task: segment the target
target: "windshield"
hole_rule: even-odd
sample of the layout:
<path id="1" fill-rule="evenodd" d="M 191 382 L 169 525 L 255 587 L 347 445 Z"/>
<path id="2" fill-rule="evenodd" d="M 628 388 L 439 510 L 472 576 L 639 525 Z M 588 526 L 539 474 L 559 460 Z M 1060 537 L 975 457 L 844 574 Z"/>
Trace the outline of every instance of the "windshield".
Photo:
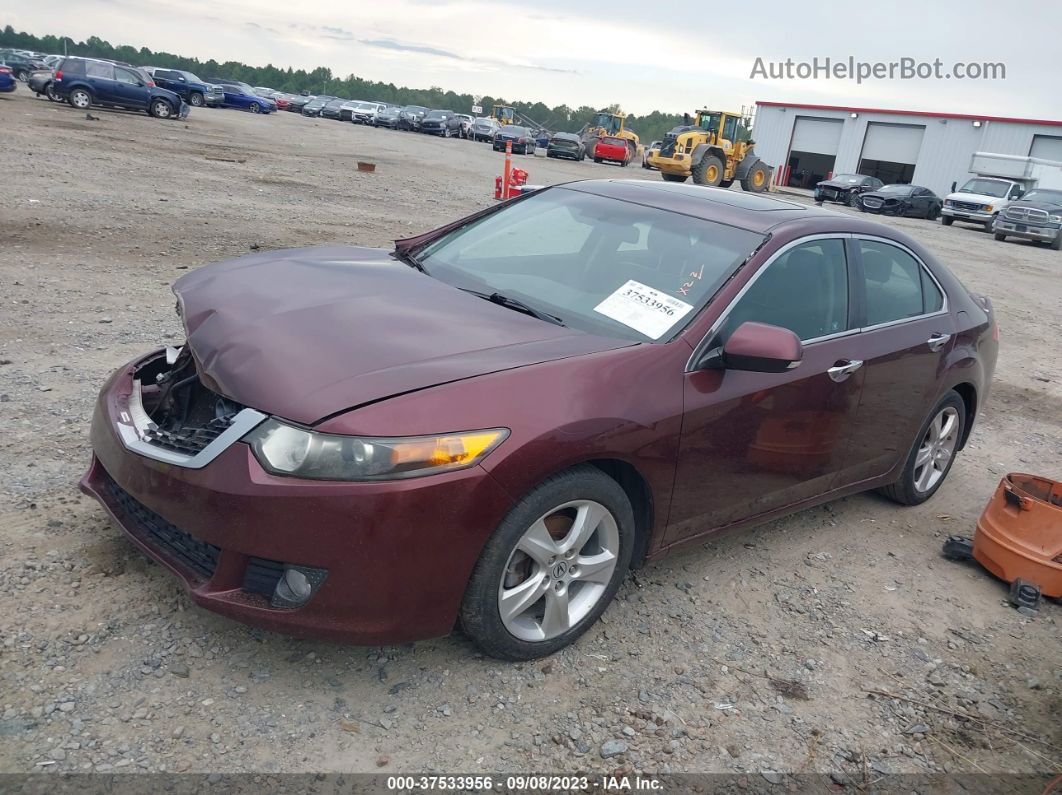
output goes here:
<path id="1" fill-rule="evenodd" d="M 896 184 L 891 185 L 887 185 L 877 189 L 877 193 L 882 193 L 898 195 L 906 195 L 911 193 L 913 189 L 910 185 Z"/>
<path id="2" fill-rule="evenodd" d="M 501 134 L 509 136 L 526 136 L 528 132 L 527 128 L 516 125 L 508 125 L 503 129 Z"/>
<path id="3" fill-rule="evenodd" d="M 715 132 L 718 131 L 720 118 L 720 113 L 712 113 L 710 114 L 703 114 L 700 119 L 700 128 L 705 131 Z"/>
<path id="4" fill-rule="evenodd" d="M 959 192 L 985 195 L 1000 198 L 1006 195 L 1010 187 L 1010 183 L 998 180 L 982 178 L 973 178 L 963 185 Z"/>
<path id="5" fill-rule="evenodd" d="M 187 81 L 201 83 L 206 82 L 201 80 L 198 76 L 190 72 L 182 71 L 178 73 L 181 74 L 185 77 Z"/>
<path id="6" fill-rule="evenodd" d="M 862 182 L 865 178 L 861 175 L 853 174 L 842 174 L 833 176 L 831 181 L 837 182 L 841 182 L 849 184 L 854 184 Z"/>
<path id="7" fill-rule="evenodd" d="M 1022 201 L 1041 202 L 1047 203 L 1062 204 L 1062 190 L 1035 189 L 1021 197 Z"/>
<path id="8" fill-rule="evenodd" d="M 425 115 L 425 120 L 437 120 L 445 118 L 445 113 L 438 111 L 432 111 Z"/>
<path id="9" fill-rule="evenodd" d="M 705 220 L 570 189 L 554 188 L 542 191 L 447 234 L 418 252 L 418 259 L 430 275 L 462 288 L 488 293 L 497 292 L 562 319 L 565 325 L 594 333 L 638 341 L 666 341 L 689 322 L 763 239 L 761 235 Z"/>

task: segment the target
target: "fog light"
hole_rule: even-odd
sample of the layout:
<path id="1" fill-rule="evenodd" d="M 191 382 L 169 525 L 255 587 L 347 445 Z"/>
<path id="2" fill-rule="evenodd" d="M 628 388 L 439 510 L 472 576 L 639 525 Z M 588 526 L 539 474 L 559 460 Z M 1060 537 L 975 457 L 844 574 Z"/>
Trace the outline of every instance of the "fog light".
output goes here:
<path id="1" fill-rule="evenodd" d="M 302 606 L 309 600 L 324 581 L 327 575 L 327 570 L 307 567 L 286 566 L 283 574 L 278 581 L 271 599 L 270 606 L 276 608 L 294 608 Z"/>

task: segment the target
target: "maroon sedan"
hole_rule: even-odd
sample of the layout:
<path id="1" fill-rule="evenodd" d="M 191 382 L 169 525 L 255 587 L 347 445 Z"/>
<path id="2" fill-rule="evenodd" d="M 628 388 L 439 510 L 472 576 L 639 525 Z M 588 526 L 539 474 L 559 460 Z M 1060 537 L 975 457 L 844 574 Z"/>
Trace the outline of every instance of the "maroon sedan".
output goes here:
<path id="1" fill-rule="evenodd" d="M 261 253 L 188 273 L 174 287 L 188 338 L 182 347 L 159 350 L 123 366 L 104 384 L 92 424 L 93 461 L 82 485 L 143 550 L 179 576 L 198 604 L 247 623 L 295 634 L 382 645 L 446 634 L 458 624 L 489 654 L 510 659 L 533 659 L 571 643 L 602 614 L 630 567 L 721 530 L 758 522 L 873 487 L 904 504 L 920 504 L 940 488 L 987 397 L 999 336 L 989 300 L 971 293 L 921 245 L 894 228 L 766 197 L 694 186 L 638 181 L 592 181 L 547 188 L 385 250 L 339 247 Z"/>

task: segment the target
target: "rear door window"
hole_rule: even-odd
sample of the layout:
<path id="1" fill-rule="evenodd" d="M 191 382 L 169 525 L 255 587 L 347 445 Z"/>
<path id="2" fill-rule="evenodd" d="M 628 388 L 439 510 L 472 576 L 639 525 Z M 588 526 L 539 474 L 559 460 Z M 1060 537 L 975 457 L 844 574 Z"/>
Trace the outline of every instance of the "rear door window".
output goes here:
<path id="1" fill-rule="evenodd" d="M 86 73 L 86 62 L 81 59 L 65 59 L 61 65 L 60 70 L 72 76 L 84 76 Z"/>
<path id="2" fill-rule="evenodd" d="M 881 241 L 859 240 L 863 266 L 866 315 L 865 325 L 869 327 L 916 317 L 940 310 L 943 305 L 943 295 L 918 260 L 904 249 Z"/>
<path id="3" fill-rule="evenodd" d="M 86 76 L 103 79 L 115 79 L 114 68 L 112 64 L 99 62 L 95 62 L 89 61 L 86 66 Z"/>

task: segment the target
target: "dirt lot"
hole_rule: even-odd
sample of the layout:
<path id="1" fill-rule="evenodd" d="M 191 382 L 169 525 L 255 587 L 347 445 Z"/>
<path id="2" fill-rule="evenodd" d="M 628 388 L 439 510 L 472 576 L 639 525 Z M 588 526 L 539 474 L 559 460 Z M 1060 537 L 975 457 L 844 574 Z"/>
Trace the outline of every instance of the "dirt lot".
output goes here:
<path id="1" fill-rule="evenodd" d="M 1062 770 L 1062 607 L 1049 604 L 1030 620 L 1005 604 L 1006 588 L 978 570 L 942 560 L 940 544 L 949 533 L 968 533 L 1002 474 L 1015 469 L 1062 477 L 1062 363 L 1057 342 L 1062 313 L 1062 255 L 1033 245 L 995 242 L 983 232 L 913 220 L 891 221 L 928 243 L 972 289 L 991 295 L 1002 322 L 1001 352 L 991 401 L 944 489 L 927 505 L 904 509 L 870 494 L 845 499 L 648 566 L 629 579 L 603 620 L 574 647 L 538 664 L 510 665 L 483 658 L 460 635 L 401 647 L 369 649 L 305 642 L 247 628 L 193 607 L 172 578 L 137 552 L 74 486 L 88 460 L 87 431 L 95 393 L 112 368 L 159 343 L 180 339 L 169 284 L 189 268 L 263 248 L 336 242 L 381 245 L 488 205 L 502 159 L 485 145 L 300 118 L 200 109 L 185 123 L 94 109 L 98 121 L 20 90 L 0 99 L 0 166 L 4 187 L 0 231 L 0 589 L 0 771 L 608 771 L 615 770 L 748 772 L 761 784 L 798 771 L 863 781 L 890 772 L 1045 772 Z M 660 178 L 641 169 L 516 157 L 536 184 L 583 177 Z M 357 173 L 356 160 L 377 162 L 376 174 Z M 871 697 L 868 688 L 903 697 Z"/>

